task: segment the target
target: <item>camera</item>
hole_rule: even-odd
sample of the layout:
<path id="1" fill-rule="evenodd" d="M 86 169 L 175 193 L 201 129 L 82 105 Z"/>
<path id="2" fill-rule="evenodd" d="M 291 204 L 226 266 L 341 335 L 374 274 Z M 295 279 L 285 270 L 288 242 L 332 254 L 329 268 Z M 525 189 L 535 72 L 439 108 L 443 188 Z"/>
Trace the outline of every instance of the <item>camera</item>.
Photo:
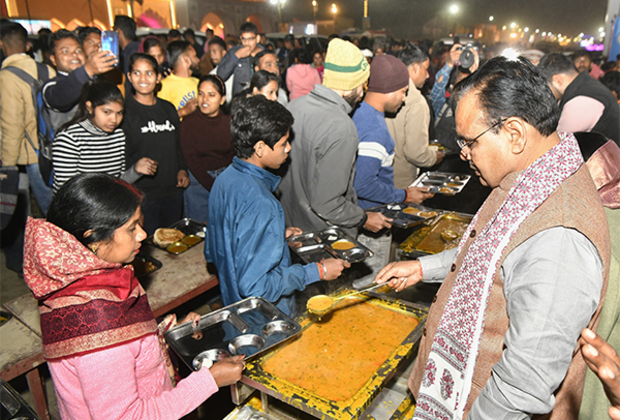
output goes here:
<path id="1" fill-rule="evenodd" d="M 470 43 L 468 43 L 463 49 L 462 47 L 462 52 L 459 59 L 461 67 L 465 69 L 468 69 L 474 64 L 475 60 L 475 56 L 473 50 L 476 48 Z"/>

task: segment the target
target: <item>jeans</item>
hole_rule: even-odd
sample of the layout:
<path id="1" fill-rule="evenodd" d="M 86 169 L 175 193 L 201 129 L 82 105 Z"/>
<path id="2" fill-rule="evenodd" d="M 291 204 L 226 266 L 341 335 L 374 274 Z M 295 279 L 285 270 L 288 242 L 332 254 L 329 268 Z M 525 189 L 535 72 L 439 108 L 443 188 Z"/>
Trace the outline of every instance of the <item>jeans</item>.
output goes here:
<path id="1" fill-rule="evenodd" d="M 53 197 L 53 191 L 43 180 L 40 172 L 38 163 L 25 165 L 30 186 L 39 207 L 45 217 L 48 209 Z"/>
<path id="2" fill-rule="evenodd" d="M 208 206 L 210 193 L 194 176 L 188 169 L 190 184 L 184 192 L 184 197 L 185 217 L 201 222 L 206 223 L 208 222 Z M 208 174 L 215 179 L 226 169 L 226 167 L 213 171 L 207 171 Z"/>

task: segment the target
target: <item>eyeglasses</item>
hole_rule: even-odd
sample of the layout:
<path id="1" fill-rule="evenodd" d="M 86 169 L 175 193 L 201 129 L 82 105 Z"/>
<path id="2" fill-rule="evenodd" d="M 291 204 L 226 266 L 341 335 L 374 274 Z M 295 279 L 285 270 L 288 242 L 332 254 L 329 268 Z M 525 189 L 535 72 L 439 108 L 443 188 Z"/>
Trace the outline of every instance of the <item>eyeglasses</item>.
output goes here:
<path id="1" fill-rule="evenodd" d="M 471 140 L 470 140 L 460 137 L 456 139 L 457 144 L 462 150 L 466 147 L 470 147 L 473 143 L 489 131 L 501 124 L 507 120 L 507 118 L 505 118 L 500 120 L 495 123 Z"/>

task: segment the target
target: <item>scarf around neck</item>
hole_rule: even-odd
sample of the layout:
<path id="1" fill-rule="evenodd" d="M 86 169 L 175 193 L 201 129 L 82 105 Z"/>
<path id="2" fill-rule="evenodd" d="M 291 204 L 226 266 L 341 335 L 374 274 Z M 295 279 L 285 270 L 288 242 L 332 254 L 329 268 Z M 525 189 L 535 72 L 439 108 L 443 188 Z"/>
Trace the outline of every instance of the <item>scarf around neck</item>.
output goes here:
<path id="1" fill-rule="evenodd" d="M 504 201 L 466 251 L 461 268 L 458 273 L 434 337 L 420 389 L 414 419 L 462 419 L 471 388 L 475 364 L 482 334 L 489 295 L 502 254 L 513 236 L 525 219 L 549 197 L 562 182 L 578 170 L 583 161 L 577 142 L 572 134 L 560 133 L 561 141 L 527 168 L 519 175 Z M 477 213 L 462 238 L 457 253 L 461 254 L 482 209 Z"/>
<path id="2" fill-rule="evenodd" d="M 102 260 L 70 234 L 51 223 L 41 219 L 29 218 L 26 225 L 23 268 L 25 281 L 39 302 L 40 318 L 44 355 L 47 360 L 60 359 L 80 355 L 126 343 L 156 332 L 157 326 L 145 292 L 136 278 L 132 267 L 107 262 Z"/>

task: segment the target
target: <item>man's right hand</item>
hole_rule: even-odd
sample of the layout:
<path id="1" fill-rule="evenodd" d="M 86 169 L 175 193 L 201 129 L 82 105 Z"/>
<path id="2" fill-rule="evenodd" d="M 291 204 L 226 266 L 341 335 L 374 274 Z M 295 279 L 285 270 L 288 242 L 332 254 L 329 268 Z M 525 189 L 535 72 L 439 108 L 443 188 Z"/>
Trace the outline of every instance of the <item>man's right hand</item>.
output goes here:
<path id="1" fill-rule="evenodd" d="M 406 189 L 407 193 L 406 197 L 405 202 L 415 204 L 420 204 L 425 200 L 433 197 L 434 193 L 430 192 L 430 187 L 410 187 Z"/>
<path id="2" fill-rule="evenodd" d="M 345 268 L 349 268 L 351 266 L 349 262 L 343 260 L 331 258 L 330 259 L 326 259 L 322 262 L 324 265 L 326 270 L 325 277 L 322 279 L 328 281 L 337 279 Z"/>
<path id="3" fill-rule="evenodd" d="M 370 231 L 374 233 L 378 232 L 384 228 L 391 228 L 393 219 L 388 218 L 379 212 L 366 212 L 367 218 L 366 222 L 363 227 L 365 229 Z"/>
<path id="4" fill-rule="evenodd" d="M 235 53 L 236 57 L 240 59 L 248 57 L 251 53 L 252 51 L 249 46 L 242 46 L 242 47 L 238 49 Z"/>
<path id="5" fill-rule="evenodd" d="M 436 153 L 436 161 L 435 165 L 436 165 L 442 162 L 445 156 L 445 152 L 443 151 L 439 151 L 439 149 Z"/>
<path id="6" fill-rule="evenodd" d="M 398 293 L 408 287 L 412 286 L 422 280 L 422 274 L 421 263 L 417 260 L 412 261 L 403 261 L 390 263 L 379 272 L 374 281 L 378 284 L 386 283 Z"/>
<path id="7" fill-rule="evenodd" d="M 459 61 L 462 51 L 462 47 L 460 43 L 455 43 L 452 47 L 450 51 L 449 58 L 447 62 L 448 66 L 451 68 L 453 67 L 455 63 Z"/>
<path id="8" fill-rule="evenodd" d="M 105 73 L 113 69 L 118 62 L 118 58 L 112 54 L 108 51 L 99 51 L 92 54 L 87 58 L 84 68 L 88 74 L 91 78 L 96 75 Z"/>

